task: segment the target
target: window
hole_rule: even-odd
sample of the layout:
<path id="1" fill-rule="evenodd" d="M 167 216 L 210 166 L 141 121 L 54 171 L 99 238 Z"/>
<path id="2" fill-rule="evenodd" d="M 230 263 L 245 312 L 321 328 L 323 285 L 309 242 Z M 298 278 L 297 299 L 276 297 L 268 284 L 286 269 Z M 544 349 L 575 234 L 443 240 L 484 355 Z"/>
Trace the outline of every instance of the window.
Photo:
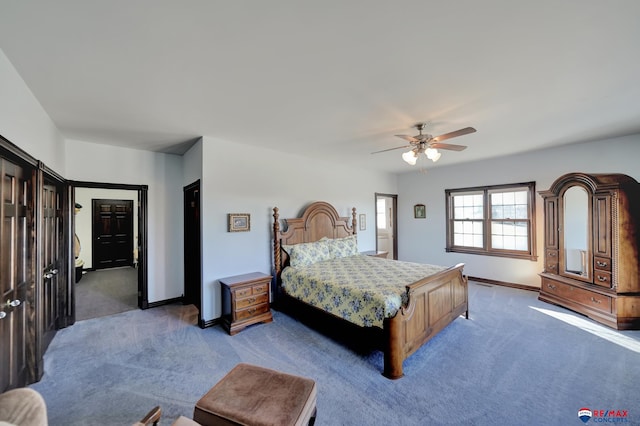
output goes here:
<path id="1" fill-rule="evenodd" d="M 447 216 L 447 252 L 458 252 L 520 258 L 536 260 L 535 233 L 535 182 L 459 189 L 445 189 Z"/>
<path id="2" fill-rule="evenodd" d="M 387 229 L 386 206 L 386 200 L 382 198 L 376 200 L 377 228 L 380 229 Z"/>

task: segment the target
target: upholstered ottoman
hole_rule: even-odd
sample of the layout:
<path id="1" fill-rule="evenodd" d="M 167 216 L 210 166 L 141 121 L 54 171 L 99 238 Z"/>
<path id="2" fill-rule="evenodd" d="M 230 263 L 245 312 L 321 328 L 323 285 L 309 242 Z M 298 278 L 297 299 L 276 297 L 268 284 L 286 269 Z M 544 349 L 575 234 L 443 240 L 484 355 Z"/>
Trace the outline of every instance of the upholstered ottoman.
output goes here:
<path id="1" fill-rule="evenodd" d="M 202 425 L 240 425 L 263 426 L 311 425 L 315 422 L 317 394 L 316 385 L 313 380 L 272 370 L 249 364 L 239 363 L 195 404 L 193 420 Z"/>

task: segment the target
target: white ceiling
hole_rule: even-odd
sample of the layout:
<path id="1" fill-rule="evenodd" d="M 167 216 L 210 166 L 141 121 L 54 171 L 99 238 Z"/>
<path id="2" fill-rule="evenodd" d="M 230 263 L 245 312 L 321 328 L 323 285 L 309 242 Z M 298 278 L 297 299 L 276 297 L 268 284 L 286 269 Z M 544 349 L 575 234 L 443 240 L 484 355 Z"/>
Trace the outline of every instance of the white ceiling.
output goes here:
<path id="1" fill-rule="evenodd" d="M 200 135 L 379 170 L 403 173 L 413 169 L 401 160 L 402 150 L 372 155 L 373 151 L 405 145 L 395 134 L 417 134 L 410 126 L 422 120 L 431 123 L 426 132 L 437 135 L 472 125 L 478 132 L 447 141 L 469 146 L 464 152 L 445 151 L 437 166 L 559 145 L 631 134 L 640 132 L 640 0 L 395 0 L 252 1 L 176 0 L 0 0 L 0 47 L 66 138 L 168 152 L 178 152 Z"/>

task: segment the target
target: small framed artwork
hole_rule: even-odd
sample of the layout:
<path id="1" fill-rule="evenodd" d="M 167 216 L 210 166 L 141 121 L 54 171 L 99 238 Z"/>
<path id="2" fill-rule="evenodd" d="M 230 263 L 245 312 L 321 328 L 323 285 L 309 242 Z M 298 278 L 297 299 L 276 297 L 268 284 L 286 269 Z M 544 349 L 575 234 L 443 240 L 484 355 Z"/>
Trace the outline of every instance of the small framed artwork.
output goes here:
<path id="1" fill-rule="evenodd" d="M 228 216 L 228 232 L 237 232 L 250 231 L 250 214 L 240 213 L 229 213 Z"/>
<path id="2" fill-rule="evenodd" d="M 426 206 L 423 204 L 416 204 L 414 207 L 414 217 L 417 218 L 426 218 Z"/>
<path id="3" fill-rule="evenodd" d="M 360 214 L 359 217 L 359 230 L 362 231 L 366 230 L 366 215 L 364 214 Z"/>

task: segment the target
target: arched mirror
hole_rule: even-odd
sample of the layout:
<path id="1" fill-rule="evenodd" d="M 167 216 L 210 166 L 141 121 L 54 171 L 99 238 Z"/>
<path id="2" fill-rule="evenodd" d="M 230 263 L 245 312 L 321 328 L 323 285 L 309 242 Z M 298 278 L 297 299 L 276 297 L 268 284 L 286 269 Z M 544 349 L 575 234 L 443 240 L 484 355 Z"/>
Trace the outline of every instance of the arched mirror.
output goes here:
<path id="1" fill-rule="evenodd" d="M 565 191 L 563 198 L 563 216 L 562 220 L 563 226 L 564 253 L 563 272 L 573 277 L 577 276 L 587 279 L 591 279 L 591 267 L 590 232 L 591 228 L 590 219 L 589 196 L 586 190 L 580 186 L 573 186 Z"/>

